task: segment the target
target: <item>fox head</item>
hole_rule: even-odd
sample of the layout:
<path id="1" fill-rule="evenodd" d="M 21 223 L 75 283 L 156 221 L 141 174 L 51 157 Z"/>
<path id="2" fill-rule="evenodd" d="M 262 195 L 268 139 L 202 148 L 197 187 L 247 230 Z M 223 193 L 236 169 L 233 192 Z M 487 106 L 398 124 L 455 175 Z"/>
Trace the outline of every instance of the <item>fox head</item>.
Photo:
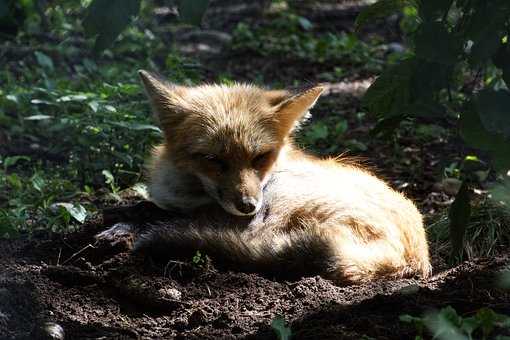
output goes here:
<path id="1" fill-rule="evenodd" d="M 139 73 L 154 112 L 164 133 L 167 156 L 179 170 L 195 175 L 201 182 L 206 192 L 212 197 L 229 213 L 240 216 L 253 215 L 260 209 L 263 199 L 263 188 L 267 180 L 283 146 L 288 142 L 288 138 L 295 126 L 314 104 L 324 89 L 318 86 L 296 93 L 283 90 L 266 90 L 247 84 L 223 85 L 207 85 L 188 87 L 167 83 L 143 70 Z"/>

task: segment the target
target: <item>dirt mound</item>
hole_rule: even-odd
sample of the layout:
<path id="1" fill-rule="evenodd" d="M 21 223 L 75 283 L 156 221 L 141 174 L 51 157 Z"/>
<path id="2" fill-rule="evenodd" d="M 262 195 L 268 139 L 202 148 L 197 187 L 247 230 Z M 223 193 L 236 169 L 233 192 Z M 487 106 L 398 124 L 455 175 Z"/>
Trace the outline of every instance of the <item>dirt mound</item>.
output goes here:
<path id="1" fill-rule="evenodd" d="M 93 236 L 104 227 L 98 222 L 84 227 L 82 231 L 48 240 L 0 241 L 0 339 L 39 338 L 46 322 L 54 322 L 62 326 L 68 339 L 115 338 L 129 339 L 148 338 L 230 338 L 271 339 L 276 337 L 270 325 L 275 316 L 281 315 L 288 321 L 295 339 L 358 339 L 364 335 L 380 339 L 409 338 L 416 334 L 412 327 L 399 321 L 399 314 L 421 315 L 425 311 L 451 305 L 461 313 L 469 313 L 486 306 L 508 314 L 510 307 L 510 293 L 495 286 L 494 275 L 509 263 L 509 256 L 471 261 L 438 273 L 426 281 L 408 279 L 404 280 L 375 282 L 357 286 L 339 287 L 319 277 L 309 277 L 296 281 L 279 281 L 263 277 L 258 274 L 216 270 L 206 258 L 193 262 L 171 261 L 162 266 L 147 258 L 133 256 L 128 252 L 129 240 L 112 246 L 96 243 Z"/>

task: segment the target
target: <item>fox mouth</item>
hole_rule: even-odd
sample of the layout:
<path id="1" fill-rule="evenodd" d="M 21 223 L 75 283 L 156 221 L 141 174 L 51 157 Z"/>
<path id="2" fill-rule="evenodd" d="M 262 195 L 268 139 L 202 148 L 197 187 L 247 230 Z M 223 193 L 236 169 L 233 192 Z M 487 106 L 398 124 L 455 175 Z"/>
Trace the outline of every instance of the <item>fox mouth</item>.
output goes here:
<path id="1" fill-rule="evenodd" d="M 263 200 L 259 199 L 255 207 L 252 211 L 248 213 L 244 213 L 238 210 L 232 202 L 228 202 L 217 199 L 218 203 L 221 205 L 224 210 L 233 215 L 238 216 L 252 216 L 256 214 L 260 209 L 262 205 Z"/>
<path id="2" fill-rule="evenodd" d="M 240 211 L 233 202 L 222 199 L 218 189 L 215 184 L 210 181 L 207 177 L 199 176 L 204 188 L 208 195 L 215 199 L 222 208 L 227 212 L 233 215 L 238 216 L 252 216 L 256 214 L 260 209 L 262 205 L 263 201 L 263 193 L 261 192 L 258 199 L 255 204 L 251 203 L 254 207 L 252 211 L 246 212 Z M 253 198 L 251 202 L 255 201 Z"/>

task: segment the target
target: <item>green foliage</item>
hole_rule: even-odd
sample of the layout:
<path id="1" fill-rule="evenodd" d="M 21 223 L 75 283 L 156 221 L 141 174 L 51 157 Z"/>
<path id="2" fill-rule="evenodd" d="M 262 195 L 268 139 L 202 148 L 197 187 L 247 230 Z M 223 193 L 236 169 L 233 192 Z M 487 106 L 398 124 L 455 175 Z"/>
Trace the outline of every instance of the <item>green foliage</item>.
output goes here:
<path id="1" fill-rule="evenodd" d="M 471 214 L 470 195 L 471 190 L 467 182 L 463 182 L 457 195 L 456 196 L 454 201 L 451 206 L 449 213 L 450 224 L 449 229 L 450 240 L 452 247 L 452 256 L 460 261 L 463 257 L 464 239 Z"/>
<path id="2" fill-rule="evenodd" d="M 134 27 L 128 28 L 112 49 L 101 56 L 90 54 L 85 48 L 77 48 L 74 43 L 50 44 L 43 38 L 25 31 L 5 43 L 7 66 L 0 71 L 1 86 L 0 95 L 0 237 L 38 230 L 55 231 L 59 232 L 73 230 L 95 213 L 99 202 L 120 200 L 133 191 L 142 196 L 142 190 L 136 186 L 141 180 L 144 163 L 152 145 L 161 140 L 161 131 L 155 124 L 135 71 L 141 67 L 152 68 L 156 57 L 161 60 L 172 60 L 168 67 L 172 80 L 185 83 L 195 82 L 198 76 L 196 65 L 172 51 L 159 40 L 149 38 L 152 27 L 148 26 L 142 31 Z M 51 33 L 62 38 L 81 36 L 82 31 L 76 20 L 85 13 L 80 3 L 68 1 L 47 9 L 48 19 L 56 25 Z M 12 43 L 34 52 L 25 53 L 20 57 L 9 55 Z"/>
<path id="3" fill-rule="evenodd" d="M 83 22 L 85 32 L 88 37 L 95 37 L 95 43 L 94 47 L 96 51 L 101 51 L 110 46 L 131 21 L 133 16 L 136 16 L 139 12 L 141 0 L 94 0 L 87 9 L 87 14 Z"/>
<path id="4" fill-rule="evenodd" d="M 383 18 L 395 13 L 396 12 L 403 9 L 405 7 L 414 3 L 414 0 L 380 0 L 372 5 L 367 7 L 360 13 L 356 19 L 355 26 L 358 30 L 365 25 L 374 19 L 379 18 Z"/>
<path id="5" fill-rule="evenodd" d="M 87 37 L 95 39 L 94 51 L 98 52 L 102 51 L 112 45 L 119 35 L 131 22 L 133 18 L 139 14 L 141 5 L 141 0 L 93 0 L 87 9 L 87 14 L 83 22 L 83 26 Z M 198 0 L 188 1 L 180 0 L 178 4 L 179 15 L 182 22 L 192 25 L 199 25 L 208 6 L 209 0 Z"/>
<path id="6" fill-rule="evenodd" d="M 458 315 L 455 309 L 450 306 L 448 306 L 436 312 L 429 313 L 422 317 L 416 317 L 409 315 L 400 315 L 400 321 L 414 325 L 418 334 L 415 339 L 424 339 L 424 331 L 426 328 L 435 339 L 440 339 L 449 340 L 453 339 L 458 340 L 487 339 L 492 338 L 494 332 L 499 329 L 510 329 L 510 317 L 502 314 L 499 314 L 488 308 L 483 308 L 478 310 L 475 315 L 469 317 L 465 317 Z M 504 339 L 507 337 L 496 336 L 495 339 Z"/>
<path id="7" fill-rule="evenodd" d="M 247 24 L 241 22 L 236 27 L 233 33 L 232 49 L 236 51 L 248 51 L 256 55 L 278 57 L 285 56 L 286 60 L 304 61 L 322 64 L 333 63 L 337 65 L 350 65 L 350 72 L 355 72 L 357 67 L 362 67 L 367 71 L 375 71 L 381 69 L 380 51 L 368 44 L 360 40 L 353 34 L 343 32 L 339 34 L 328 33 L 319 35 L 310 31 L 313 26 L 306 18 L 290 13 L 280 13 L 266 25 L 252 28 Z M 344 77 L 349 74 L 340 74 Z"/>
<path id="8" fill-rule="evenodd" d="M 202 19 L 208 6 L 209 0 L 195 0 L 191 1 L 187 0 L 181 0 L 178 2 L 179 8 L 179 16 L 182 22 L 197 26 L 201 24 Z"/>
<path id="9" fill-rule="evenodd" d="M 440 257 L 446 258 L 453 255 L 452 260 L 461 253 L 464 259 L 470 259 L 480 257 L 491 257 L 510 246 L 510 210 L 500 201 L 495 199 L 488 199 L 480 200 L 474 192 L 470 192 L 471 197 L 475 198 L 470 203 L 470 215 L 469 222 L 460 226 L 458 222 L 455 226 L 465 230 L 465 234 L 455 236 L 462 237 L 465 241 L 461 249 L 454 249 L 451 240 L 450 230 L 452 222 L 448 217 L 449 213 L 445 212 L 437 215 L 427 229 L 430 242 L 434 245 L 435 251 Z M 502 188 L 498 186 L 494 188 L 494 192 L 498 191 Z M 456 212 L 462 215 L 462 212 Z"/>
<path id="10" fill-rule="evenodd" d="M 290 328 L 286 326 L 284 318 L 280 316 L 276 316 L 272 321 L 271 324 L 271 328 L 273 329 L 277 336 L 278 340 L 290 340 L 292 335 L 291 329 Z"/>
<path id="11" fill-rule="evenodd" d="M 502 82 L 495 80 L 485 84 L 485 89 L 477 93 L 466 93 L 462 96 L 452 96 L 452 92 L 460 92 L 470 74 L 486 70 L 490 65 L 499 67 L 503 74 L 508 75 L 508 43 L 506 38 L 510 21 L 510 3 L 502 1 L 455 1 L 416 1 L 414 5 L 420 17 L 420 24 L 410 35 L 414 48 L 414 55 L 385 71 L 369 89 L 364 99 L 365 107 L 383 119 L 392 119 L 397 116 L 429 116 L 458 114 L 460 118 L 461 136 L 474 147 L 489 150 L 499 171 L 510 167 L 509 158 L 502 150 L 507 150 L 510 146 L 509 116 L 506 110 L 510 100 L 510 92 L 505 88 L 497 88 Z M 393 1 L 379 1 L 360 14 L 363 23 L 371 15 L 375 8 L 383 7 L 390 13 L 402 8 Z M 476 124 L 481 121 L 482 127 Z"/>

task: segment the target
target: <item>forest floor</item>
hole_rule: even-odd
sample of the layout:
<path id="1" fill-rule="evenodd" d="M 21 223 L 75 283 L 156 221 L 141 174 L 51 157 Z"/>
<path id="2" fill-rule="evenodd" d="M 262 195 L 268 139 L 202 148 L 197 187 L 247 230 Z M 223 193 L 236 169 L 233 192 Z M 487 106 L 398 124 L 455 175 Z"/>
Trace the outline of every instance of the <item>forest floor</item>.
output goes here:
<path id="1" fill-rule="evenodd" d="M 498 286 L 499 277 L 510 265 L 510 251 L 506 245 L 496 245 L 484 256 L 477 253 L 468 260 L 454 266 L 447 264 L 447 239 L 434 236 L 430 240 L 434 273 L 428 280 L 410 279 L 374 282 L 353 286 L 339 287 L 320 277 L 307 277 L 291 282 L 251 273 L 220 270 L 205 256 L 197 261 L 172 261 L 163 265 L 129 253 L 129 239 L 114 245 L 96 242 L 94 235 L 111 226 L 110 220 L 101 214 L 100 209 L 116 204 L 96 198 L 98 211 L 75 232 L 49 234 L 41 231 L 14 239 L 0 239 L 0 339 L 31 339 L 44 338 L 42 329 L 47 321 L 57 323 L 64 329 L 67 339 L 231 338 L 274 339 L 277 335 L 271 324 L 278 315 L 285 319 L 294 339 L 410 339 L 421 333 L 421 323 L 400 322 L 400 316 L 407 314 L 419 317 L 451 305 L 461 317 L 470 317 L 481 308 L 486 307 L 503 314 L 510 314 L 510 291 Z M 299 137 L 300 143 L 316 153 L 333 154 L 347 150 L 396 188 L 415 200 L 430 225 L 438 221 L 452 201 L 452 193 L 442 184 L 442 173 L 461 158 L 464 151 L 448 120 L 424 121 L 420 130 L 404 122 L 393 137 L 369 135 L 377 120 L 363 113 L 360 98 L 392 51 L 406 49 L 393 19 L 363 29 L 361 42 L 348 38 L 325 38 L 326 47 L 348 50 L 352 44 L 359 44 L 336 67 L 337 56 L 324 55 L 303 57 L 294 45 L 264 46 L 269 50 L 256 53 L 257 47 L 271 32 L 259 28 L 272 24 L 268 18 L 242 18 L 247 26 L 237 26 L 239 12 L 231 17 L 223 12 L 204 23 L 214 33 L 204 34 L 191 30 L 175 34 L 177 48 L 182 54 L 199 60 L 201 80 L 253 81 L 275 87 L 314 82 L 326 83 L 327 91 L 313 111 L 313 118 Z M 354 20 L 359 11 L 360 1 L 318 2 L 309 9 L 303 0 L 303 7 L 296 7 L 298 25 L 312 35 L 330 32 L 351 34 Z M 307 34 L 299 36 L 304 47 L 309 42 Z M 0 146 L 0 151 L 13 154 L 12 148 Z M 133 198 L 129 198 L 119 204 L 133 204 Z M 501 329 L 497 334 L 510 335 L 507 330 Z M 295 27 L 279 27 L 275 28 L 293 31 Z M 6 56 L 15 59 L 15 53 Z"/>

